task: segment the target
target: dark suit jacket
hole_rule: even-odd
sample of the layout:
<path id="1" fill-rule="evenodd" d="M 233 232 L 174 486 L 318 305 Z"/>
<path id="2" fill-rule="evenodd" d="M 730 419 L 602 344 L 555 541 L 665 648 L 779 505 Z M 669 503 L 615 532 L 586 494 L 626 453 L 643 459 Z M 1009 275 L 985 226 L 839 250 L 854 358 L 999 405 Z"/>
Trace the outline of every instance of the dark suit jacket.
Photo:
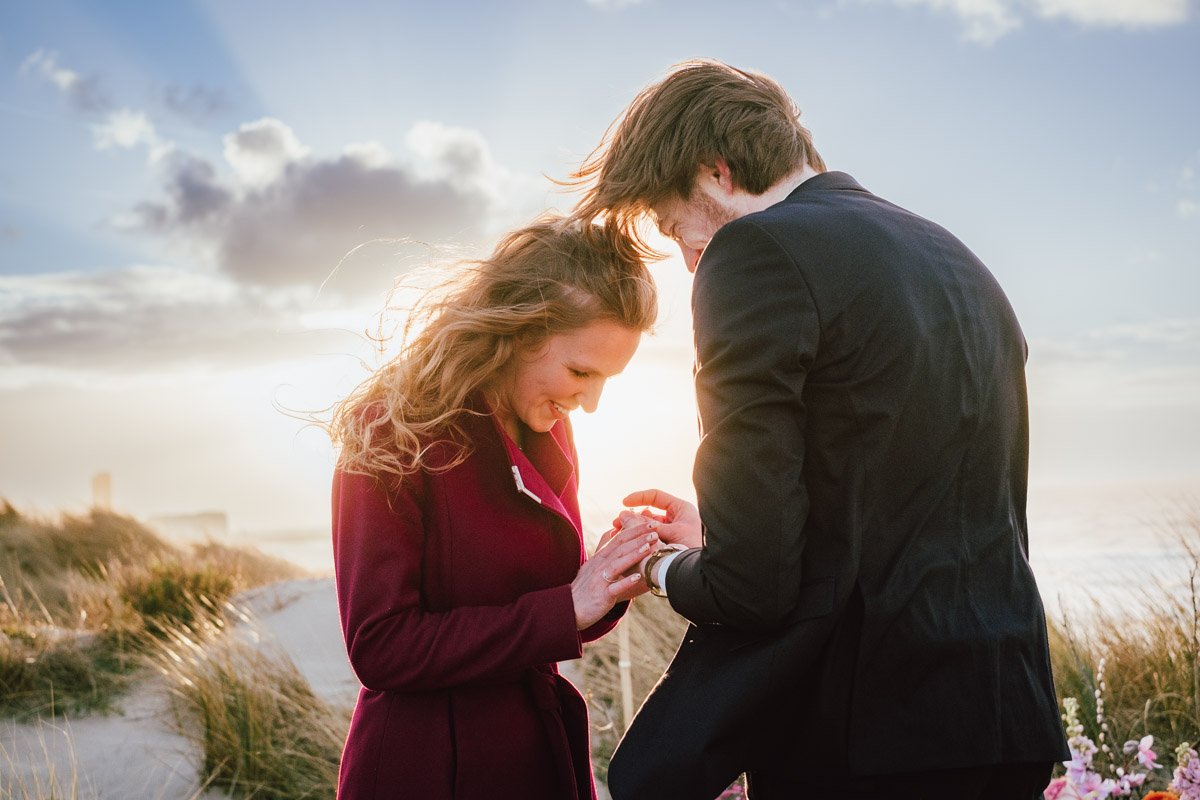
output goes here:
<path id="1" fill-rule="evenodd" d="M 525 453 L 518 449 L 491 416 L 466 418 L 465 428 L 475 450 L 464 462 L 447 471 L 417 472 L 400 486 L 338 471 L 333 490 L 333 542 L 341 622 L 351 663 L 362 685 L 341 762 L 338 798 L 492 799 L 508 792 L 545 800 L 594 800 L 585 703 L 574 687 L 557 673 L 555 662 L 581 657 L 582 645 L 613 628 L 626 603 L 586 631 L 577 631 L 570 585 L 585 557 L 576 492 L 575 452 L 566 423 L 557 423 L 548 434 L 530 434 Z M 429 465 L 443 464 L 446 453 L 434 445 Z"/>
<path id="2" fill-rule="evenodd" d="M 611 768 L 615 797 L 651 796 L 624 790 L 621 760 L 638 761 L 638 750 L 656 741 L 651 759 L 669 763 L 670 738 L 707 749 L 685 756 L 727 771 L 767 766 L 778 758 L 865 775 L 1068 758 L 1050 671 L 1044 611 L 1027 559 L 1026 493 L 1028 438 L 1024 340 L 1013 311 L 991 273 L 947 230 L 864 191 L 849 175 L 833 172 L 811 177 L 782 202 L 724 226 L 711 240 L 696 270 L 693 294 L 697 396 L 703 434 L 693 471 L 706 545 L 677 556 L 666 577 L 671 606 L 695 624 L 659 688 L 647 701 Z M 724 692 L 742 696 L 760 715 L 738 737 L 703 729 Z M 700 796 L 666 790 L 662 797 Z"/>

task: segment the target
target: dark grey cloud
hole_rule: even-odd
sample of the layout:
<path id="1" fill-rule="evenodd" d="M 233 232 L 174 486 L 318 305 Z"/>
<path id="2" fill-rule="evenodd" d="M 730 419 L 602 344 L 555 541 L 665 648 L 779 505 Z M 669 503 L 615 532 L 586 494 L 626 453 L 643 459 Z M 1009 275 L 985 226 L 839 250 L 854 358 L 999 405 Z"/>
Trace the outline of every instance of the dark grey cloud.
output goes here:
<path id="1" fill-rule="evenodd" d="M 194 229 L 209 223 L 217 223 L 234 205 L 233 192 L 219 183 L 216 171 L 211 163 L 179 151 L 175 151 L 166 157 L 168 178 L 164 187 L 165 198 L 157 202 L 144 202 L 134 208 L 136 227 L 155 233 L 168 233 L 180 229 Z"/>
<path id="2" fill-rule="evenodd" d="M 288 127 L 277 120 L 259 120 L 226 137 L 225 156 L 234 173 L 223 177 L 213 163 L 178 151 L 166 159 L 166 177 L 161 196 L 135 207 L 131 229 L 199 244 L 214 257 L 217 269 L 243 285 L 263 287 L 318 287 L 337 269 L 326 289 L 348 294 L 385 291 L 399 268 L 394 240 L 416 240 L 433 243 L 473 243 L 486 234 L 502 209 L 493 187 L 496 171 L 483 144 L 449 137 L 430 170 L 422 172 L 412 165 L 396 163 L 377 146 L 354 147 L 335 157 L 314 157 L 301 147 Z"/>
<path id="3" fill-rule="evenodd" d="M 147 372 L 170 366 L 237 366 L 305 355 L 347 343 L 350 333 L 309 330 L 299 322 L 303 307 L 277 295 L 241 287 L 219 276 L 170 268 L 135 267 L 92 274 L 74 273 L 0 277 L 0 364 L 107 372 Z"/>

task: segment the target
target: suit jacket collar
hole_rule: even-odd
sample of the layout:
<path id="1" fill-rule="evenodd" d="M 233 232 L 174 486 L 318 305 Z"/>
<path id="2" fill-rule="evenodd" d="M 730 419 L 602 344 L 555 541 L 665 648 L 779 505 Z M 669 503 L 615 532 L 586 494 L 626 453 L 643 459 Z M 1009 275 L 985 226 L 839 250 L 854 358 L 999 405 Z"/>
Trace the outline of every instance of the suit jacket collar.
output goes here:
<path id="1" fill-rule="evenodd" d="M 795 198 L 801 193 L 805 192 L 827 190 L 847 190 L 867 192 L 852 176 L 844 172 L 836 171 L 830 171 L 815 175 L 802 183 L 788 195 L 788 200 Z"/>

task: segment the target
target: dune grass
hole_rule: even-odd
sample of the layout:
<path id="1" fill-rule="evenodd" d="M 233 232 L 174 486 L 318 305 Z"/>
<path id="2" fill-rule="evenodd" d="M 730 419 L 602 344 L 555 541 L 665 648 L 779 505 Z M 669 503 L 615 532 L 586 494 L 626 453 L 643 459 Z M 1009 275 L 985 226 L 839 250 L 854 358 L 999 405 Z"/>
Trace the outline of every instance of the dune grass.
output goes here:
<path id="1" fill-rule="evenodd" d="M 39 731 L 41 757 L 36 763 L 18 763 L 0 741 L 0 800 L 77 800 L 82 794 L 70 731 L 66 728 L 54 728 L 50 735 L 56 738 L 59 734 L 63 737 L 68 756 L 65 769 L 60 771 L 55 743 L 47 741 L 44 730 Z"/>
<path id="2" fill-rule="evenodd" d="M 110 710 L 149 647 L 175 625 L 191 625 L 201 617 L 221 617 L 226 603 L 235 591 L 303 574 L 299 568 L 254 550 L 211 543 L 186 549 L 173 546 L 130 517 L 103 511 L 51 520 L 27 517 L 5 502 L 0 505 L 0 715 L 21 718 Z"/>
<path id="3" fill-rule="evenodd" d="M 1084 734 L 1098 744 L 1105 742 L 1119 755 L 1124 742 L 1152 735 L 1162 769 L 1152 772 L 1144 790 L 1163 789 L 1170 780 L 1175 749 L 1184 741 L 1195 745 L 1200 738 L 1200 512 L 1194 510 L 1171 518 L 1163 531 L 1182 551 L 1175 574 L 1139 576 L 1141 588 L 1134 594 L 1129 611 L 1113 611 L 1114 604 L 1094 603 L 1088 618 L 1080 620 L 1063 617 L 1051 621 L 1051 655 L 1059 700 L 1072 696 L 1079 701 Z M 1102 691 L 1105 731 L 1097 718 L 1097 690 Z M 1100 768 L 1109 772 L 1119 765 L 1097 755 Z M 1104 662 L 1103 686 L 1095 680 L 1102 658 Z"/>
<path id="4" fill-rule="evenodd" d="M 172 629 L 152 657 L 160 673 L 166 677 L 174 697 L 179 731 L 194 741 L 203 754 L 202 781 L 238 797 L 278 800 L 335 797 L 338 765 L 349 721 L 349 709 L 334 708 L 317 697 L 285 652 L 215 634 L 216 630 L 207 623 Z"/>

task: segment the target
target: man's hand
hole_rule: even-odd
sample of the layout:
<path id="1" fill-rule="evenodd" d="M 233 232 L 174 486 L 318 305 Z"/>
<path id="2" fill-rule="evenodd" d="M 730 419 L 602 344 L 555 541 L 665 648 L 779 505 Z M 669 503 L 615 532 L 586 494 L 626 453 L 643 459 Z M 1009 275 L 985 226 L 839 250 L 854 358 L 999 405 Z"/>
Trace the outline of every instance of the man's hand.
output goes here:
<path id="1" fill-rule="evenodd" d="M 690 548 L 698 548 L 704 546 L 699 512 L 694 505 L 661 490 L 651 489 L 632 493 L 622 500 L 626 506 L 646 506 L 663 511 L 661 515 L 645 511 L 639 514 L 629 511 L 622 511 L 618 518 L 620 526 L 627 526 L 643 520 L 647 516 L 658 521 L 657 531 L 661 540 L 666 543 L 678 543 Z"/>

